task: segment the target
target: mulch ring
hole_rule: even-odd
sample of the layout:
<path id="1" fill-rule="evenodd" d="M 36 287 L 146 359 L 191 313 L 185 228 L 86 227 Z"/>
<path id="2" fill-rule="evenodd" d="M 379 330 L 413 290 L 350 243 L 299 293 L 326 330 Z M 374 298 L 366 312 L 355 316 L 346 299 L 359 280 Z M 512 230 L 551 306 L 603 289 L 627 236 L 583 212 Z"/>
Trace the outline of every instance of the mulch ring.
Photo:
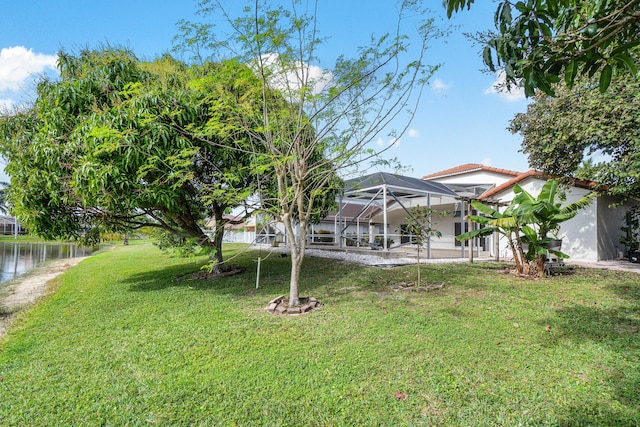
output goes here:
<path id="1" fill-rule="evenodd" d="M 281 295 L 269 302 L 266 310 L 273 314 L 282 315 L 294 315 L 305 314 L 320 308 L 323 304 L 314 297 L 299 297 L 300 304 L 299 306 L 289 307 L 288 300 L 285 295 Z"/>
<path id="2" fill-rule="evenodd" d="M 413 282 L 401 282 L 392 286 L 392 291 L 428 291 L 440 289 L 444 287 L 444 282 L 437 282 L 421 284 L 420 286 Z"/>

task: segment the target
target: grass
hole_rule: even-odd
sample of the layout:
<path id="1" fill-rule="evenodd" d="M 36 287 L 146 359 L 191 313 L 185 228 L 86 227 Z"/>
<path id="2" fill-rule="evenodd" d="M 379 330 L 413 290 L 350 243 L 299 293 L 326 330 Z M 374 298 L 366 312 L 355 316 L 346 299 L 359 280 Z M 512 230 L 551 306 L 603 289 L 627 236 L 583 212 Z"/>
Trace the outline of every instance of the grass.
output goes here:
<path id="1" fill-rule="evenodd" d="M 65 243 L 74 243 L 76 242 L 71 242 L 64 240 L 45 240 L 41 237 L 35 235 L 27 234 L 20 234 L 16 237 L 12 234 L 0 234 L 0 242 L 19 243 L 40 243 L 44 242 Z"/>
<path id="2" fill-rule="evenodd" d="M 44 240 L 36 236 L 19 234 L 17 238 L 11 234 L 4 235 L 0 234 L 0 242 L 13 242 L 24 243 L 41 242 Z"/>
<path id="3" fill-rule="evenodd" d="M 515 426 L 632 426 L 640 424 L 640 287 L 637 274 L 580 269 L 572 276 L 526 281 L 498 273 L 495 264 L 422 266 L 422 280 L 445 282 L 445 288 L 429 292 L 395 292 L 390 288 L 399 281 L 416 280 L 416 267 L 376 269 L 311 258 L 305 261 L 303 294 L 315 296 L 325 304 L 321 310 L 295 318 L 270 315 L 263 309 L 269 300 L 288 291 L 288 259 L 272 256 L 262 262 L 261 289 L 255 289 L 257 252 L 242 252 L 243 246 L 227 246 L 227 256 L 247 269 L 244 274 L 215 281 L 173 280 L 199 268 L 204 258 L 171 258 L 147 243 L 137 243 L 93 256 L 55 280 L 56 293 L 21 316 L 0 349 L 0 421 L 7 426 L 95 425 L 312 426 Z"/>

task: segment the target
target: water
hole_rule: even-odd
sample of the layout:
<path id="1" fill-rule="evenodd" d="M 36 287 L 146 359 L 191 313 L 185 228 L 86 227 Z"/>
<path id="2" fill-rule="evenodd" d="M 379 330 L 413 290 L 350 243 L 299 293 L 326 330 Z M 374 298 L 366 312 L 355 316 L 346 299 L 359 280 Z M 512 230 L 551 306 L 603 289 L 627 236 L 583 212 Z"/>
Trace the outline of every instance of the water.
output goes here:
<path id="1" fill-rule="evenodd" d="M 64 243 L 34 243 L 12 242 L 0 242 L 0 286 L 1 283 L 19 276 L 47 261 L 65 259 L 90 255 L 92 248 L 80 247 L 74 244 Z"/>

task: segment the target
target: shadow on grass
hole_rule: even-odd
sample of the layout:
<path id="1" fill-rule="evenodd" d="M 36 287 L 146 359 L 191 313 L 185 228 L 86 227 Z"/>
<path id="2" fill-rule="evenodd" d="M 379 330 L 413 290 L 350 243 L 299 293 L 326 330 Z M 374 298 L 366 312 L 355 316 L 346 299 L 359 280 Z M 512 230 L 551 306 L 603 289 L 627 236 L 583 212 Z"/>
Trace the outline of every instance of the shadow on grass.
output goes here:
<path id="1" fill-rule="evenodd" d="M 603 392 L 612 395 L 604 401 L 588 402 L 563 410 L 561 425 L 566 426 L 596 425 L 601 426 L 619 426 L 640 425 L 640 407 L 637 402 L 640 395 L 640 324 L 640 307 L 636 305 L 621 307 L 606 307 L 576 305 L 558 309 L 553 324 L 558 334 L 553 344 L 562 345 L 564 341 L 569 340 L 578 344 L 593 343 L 603 349 L 600 371 L 603 375 Z M 633 298 L 637 298 L 637 291 L 625 288 Z"/>
<path id="2" fill-rule="evenodd" d="M 625 416 L 621 411 L 617 411 L 602 404 L 596 404 L 595 406 L 576 408 L 565 409 L 563 415 L 557 425 L 565 427 L 580 427 L 584 426 L 605 427 L 627 427 L 639 425 L 637 417 L 629 416 Z"/>
<path id="3" fill-rule="evenodd" d="M 210 279 L 193 279 L 193 274 L 201 271 L 201 267 L 205 263 L 197 264 L 187 261 L 183 264 L 171 266 L 166 266 L 127 277 L 124 281 L 132 292 L 153 292 L 173 288 L 187 288 L 198 291 L 216 291 L 224 294 L 239 295 L 245 295 L 249 292 L 270 295 L 274 293 L 288 293 L 290 266 L 290 258 L 271 257 L 261 263 L 259 289 L 256 289 L 257 265 L 257 254 L 248 253 L 240 259 L 234 259 L 233 263 L 241 267 L 242 273 L 236 275 Z M 305 261 L 311 268 L 304 273 L 301 279 L 304 285 L 304 292 L 314 289 L 321 281 L 317 278 L 318 271 L 327 270 L 326 266 L 320 269 L 313 260 Z"/>
<path id="4" fill-rule="evenodd" d="M 615 284 L 609 285 L 609 289 L 613 290 L 616 294 L 622 298 L 629 300 L 639 305 L 640 301 L 640 284 L 636 283 L 619 283 Z M 640 275 L 636 275 L 638 276 L 638 282 L 640 282 Z"/>

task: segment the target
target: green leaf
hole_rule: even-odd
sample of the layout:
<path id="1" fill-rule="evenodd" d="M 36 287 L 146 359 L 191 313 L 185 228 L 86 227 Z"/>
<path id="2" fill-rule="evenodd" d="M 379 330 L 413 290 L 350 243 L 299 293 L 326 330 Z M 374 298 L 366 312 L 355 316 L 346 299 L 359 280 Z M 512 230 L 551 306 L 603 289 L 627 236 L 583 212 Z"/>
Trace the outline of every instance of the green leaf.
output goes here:
<path id="1" fill-rule="evenodd" d="M 511 7 L 509 3 L 508 2 L 504 2 L 502 8 L 500 16 L 501 23 L 507 25 L 511 24 L 512 20 Z"/>
<path id="2" fill-rule="evenodd" d="M 610 64 L 607 64 L 602 70 L 600 75 L 599 82 L 599 89 L 601 93 L 605 93 L 608 88 L 611 82 L 612 76 L 612 68 Z"/>
<path id="3" fill-rule="evenodd" d="M 456 240 L 461 241 L 466 241 L 476 237 L 480 237 L 485 236 L 492 234 L 494 228 L 490 227 L 485 227 L 485 228 L 473 230 L 470 231 L 457 236 L 456 235 Z"/>
<path id="4" fill-rule="evenodd" d="M 623 44 L 619 46 L 618 46 L 612 50 L 611 55 L 612 57 L 621 54 L 628 54 L 629 51 L 640 45 L 640 39 L 636 39 L 628 43 Z"/>
<path id="5" fill-rule="evenodd" d="M 523 226 L 521 229 L 522 233 L 526 236 L 528 242 L 531 243 L 535 244 L 537 241 L 537 232 L 532 227 L 528 226 Z"/>
<path id="6" fill-rule="evenodd" d="M 492 71 L 495 71 L 495 67 L 493 63 L 491 51 L 491 47 L 487 46 L 483 48 L 483 61 L 488 68 Z"/>
<path id="7" fill-rule="evenodd" d="M 578 73 L 578 64 L 576 60 L 571 60 L 567 65 L 565 69 L 565 76 L 564 74 L 565 83 L 570 89 L 573 85 L 576 77 Z"/>
<path id="8" fill-rule="evenodd" d="M 632 57 L 626 54 L 621 54 L 613 55 L 612 58 L 619 64 L 620 64 L 626 68 L 631 74 L 635 76 L 637 73 L 637 67 Z"/>
<path id="9" fill-rule="evenodd" d="M 475 200 L 471 202 L 471 204 L 476 210 L 488 216 L 495 217 L 500 215 L 500 213 L 494 209 L 489 206 L 482 203 L 478 201 Z"/>
<path id="10" fill-rule="evenodd" d="M 529 8 L 524 2 L 520 1 L 518 1 L 515 5 L 516 9 L 522 14 L 524 14 L 528 13 L 529 9 Z"/>
<path id="11" fill-rule="evenodd" d="M 552 32 L 548 25 L 540 21 L 539 26 L 544 36 L 550 38 L 552 37 Z"/>

